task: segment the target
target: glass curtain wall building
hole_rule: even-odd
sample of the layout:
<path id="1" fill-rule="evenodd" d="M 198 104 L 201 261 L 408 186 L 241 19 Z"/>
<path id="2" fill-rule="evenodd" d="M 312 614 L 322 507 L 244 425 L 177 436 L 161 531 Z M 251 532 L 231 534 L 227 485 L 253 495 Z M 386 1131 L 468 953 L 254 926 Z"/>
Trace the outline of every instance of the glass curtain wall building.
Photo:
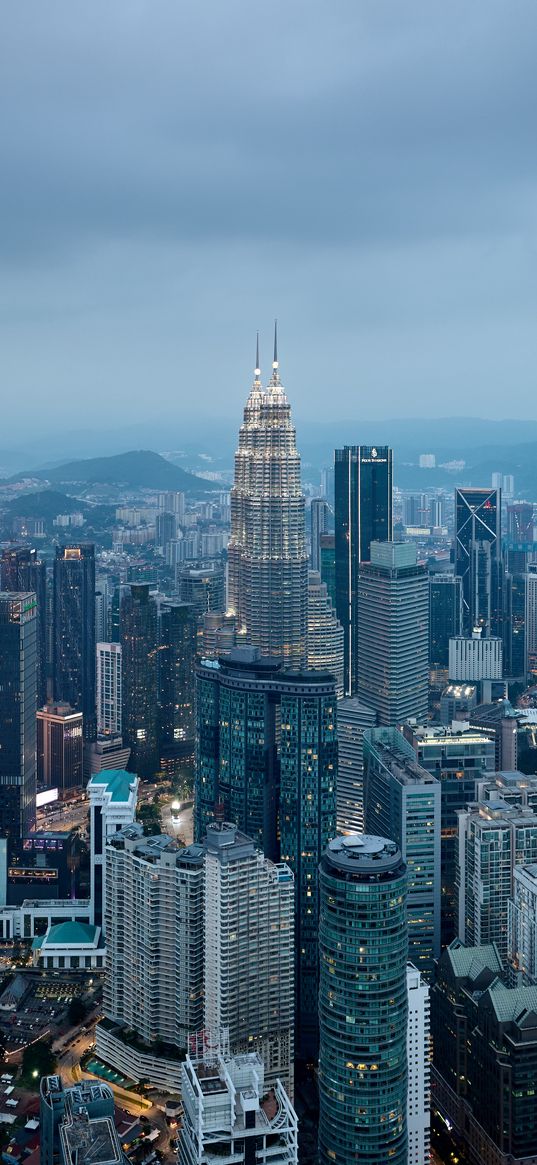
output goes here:
<path id="1" fill-rule="evenodd" d="M 346 696 L 357 694 L 358 682 L 358 585 L 360 564 L 370 559 L 371 542 L 391 541 L 393 528 L 392 495 L 392 450 L 387 447 L 361 446 L 348 446 L 335 451 L 335 575 L 337 615 L 344 630 L 344 683 Z"/>
<path id="2" fill-rule="evenodd" d="M 331 840 L 320 863 L 320 971 L 319 1004 L 320 1040 L 319 1069 L 319 1165 L 408 1165 L 407 1106 L 407 950 L 406 867 L 394 841 L 359 834 Z"/>

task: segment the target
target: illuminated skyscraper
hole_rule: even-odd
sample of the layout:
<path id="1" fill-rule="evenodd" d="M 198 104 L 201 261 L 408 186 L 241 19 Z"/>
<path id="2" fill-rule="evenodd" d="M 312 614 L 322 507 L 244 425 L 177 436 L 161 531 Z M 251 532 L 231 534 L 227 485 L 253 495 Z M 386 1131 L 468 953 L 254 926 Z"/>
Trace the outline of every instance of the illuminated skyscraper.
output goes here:
<path id="1" fill-rule="evenodd" d="M 357 446 L 347 446 L 335 451 L 335 575 L 337 615 L 344 629 L 345 695 L 358 695 L 358 617 L 359 602 L 358 597 L 360 564 L 370 561 L 371 543 L 392 540 L 392 451 L 389 447 Z"/>
<path id="2" fill-rule="evenodd" d="M 37 606 L 35 593 L 0 592 L 0 838 L 19 839 L 29 832 L 35 821 L 36 765 L 36 680 Z"/>
<path id="3" fill-rule="evenodd" d="M 38 704 L 45 704 L 47 697 L 47 582 L 45 561 L 39 557 L 37 550 L 24 547 L 12 547 L 3 551 L 0 563 L 0 589 L 6 592 L 35 592 L 37 603 L 37 696 Z"/>
<path id="4" fill-rule="evenodd" d="M 238 628 L 247 632 L 252 644 L 260 649 L 262 655 L 281 657 L 288 668 L 299 669 L 305 666 L 307 655 L 307 581 L 308 563 L 305 540 L 305 500 L 301 489 L 300 462 L 287 396 L 280 382 L 275 334 L 273 373 L 266 390 L 261 386 L 258 351 L 254 382 L 246 404 L 235 461 L 235 478 L 231 496 L 231 536 L 228 548 L 229 568 L 228 606 L 237 616 Z"/>
<path id="5" fill-rule="evenodd" d="M 92 741 L 96 734 L 96 690 L 95 591 L 95 560 L 93 544 L 84 543 L 57 547 L 54 564 L 54 689 L 56 701 L 69 703 L 72 708 L 84 714 L 84 739 Z"/>
<path id="6" fill-rule="evenodd" d="M 308 585 L 308 668 L 332 673 L 336 681 L 336 694 L 339 700 L 343 695 L 343 631 L 327 591 L 326 583 L 322 582 L 318 571 L 310 571 Z"/>
<path id="7" fill-rule="evenodd" d="M 148 584 L 132 584 L 122 599 L 120 614 L 123 672 L 122 687 L 122 718 L 124 741 L 131 749 L 130 765 L 132 770 L 144 777 L 153 776 L 158 767 L 157 730 L 157 609 Z"/>

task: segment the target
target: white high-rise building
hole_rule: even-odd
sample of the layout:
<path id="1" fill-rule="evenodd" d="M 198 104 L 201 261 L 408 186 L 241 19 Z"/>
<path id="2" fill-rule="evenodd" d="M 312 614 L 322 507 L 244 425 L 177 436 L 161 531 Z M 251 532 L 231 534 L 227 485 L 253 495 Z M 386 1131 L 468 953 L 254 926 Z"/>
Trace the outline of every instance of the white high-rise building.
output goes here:
<path id="1" fill-rule="evenodd" d="M 449 679 L 454 682 L 461 683 L 472 683 L 484 680 L 501 680 L 503 670 L 503 653 L 502 638 L 491 636 L 482 639 L 479 629 L 471 637 L 457 636 L 449 639 Z"/>
<path id="2" fill-rule="evenodd" d="M 308 653 L 307 664 L 308 668 L 330 672 L 336 678 L 336 695 L 339 700 L 343 695 L 343 645 L 344 633 L 328 593 L 327 587 L 317 571 L 310 571 L 308 578 Z"/>
<path id="3" fill-rule="evenodd" d="M 142 826 L 136 824 L 112 836 L 106 849 L 106 896 L 107 968 L 104 991 L 104 1012 L 107 1020 L 133 1031 L 149 1046 L 159 1041 L 186 1049 L 188 1034 L 201 1026 L 203 1002 L 203 851 L 201 846 L 180 847 L 166 834 L 144 838 Z"/>
<path id="4" fill-rule="evenodd" d="M 262 1057 L 268 1088 L 280 1078 L 291 1097 L 293 1092 L 294 1024 L 294 933 L 293 924 L 294 890 L 293 875 L 288 865 L 272 863 L 256 850 L 254 844 L 231 824 L 214 822 L 208 826 L 205 849 L 205 1029 L 216 1032 L 227 1028 L 233 1053 L 256 1049 Z"/>
<path id="5" fill-rule="evenodd" d="M 505 960 L 509 951 L 509 902 L 512 892 L 515 867 L 519 864 L 531 864 L 537 862 L 537 815 L 532 808 L 507 803 L 499 797 L 495 800 L 481 800 L 458 812 L 458 867 L 456 876 L 458 891 L 458 936 L 463 943 L 476 946 L 496 943 L 500 956 Z"/>
<path id="6" fill-rule="evenodd" d="M 430 1035 L 430 1013 L 429 988 L 417 969 L 409 962 L 407 970 L 408 1016 L 407 1041 L 408 1074 L 407 1126 L 408 1136 L 408 1165 L 425 1165 L 430 1159 L 430 1060 L 431 1056 Z"/>
<path id="7" fill-rule="evenodd" d="M 179 1165 L 205 1165 L 222 1161 L 239 1165 L 247 1161 L 259 1165 L 298 1165 L 297 1117 L 284 1087 L 278 1079 L 272 1087 L 268 1085 L 262 1059 L 256 1052 L 233 1056 L 223 1049 L 223 1041 L 213 1045 L 211 1033 L 202 1032 L 197 1042 L 199 1046 L 197 1054 L 188 1056 L 182 1067 L 181 1093 L 183 1105 L 183 1121 L 179 1137 L 178 1158 Z"/>
<path id="8" fill-rule="evenodd" d="M 247 633 L 252 645 L 259 648 L 262 655 L 281 657 L 290 669 L 303 669 L 307 659 L 307 582 L 308 563 L 305 535 L 305 501 L 301 486 L 300 462 L 288 399 L 280 381 L 276 337 L 272 377 L 266 389 L 261 384 L 258 351 L 254 382 L 246 404 L 235 461 L 235 474 L 231 497 L 231 533 L 228 549 L 228 609 L 237 616 L 237 631 Z"/>
<path id="9" fill-rule="evenodd" d="M 92 776 L 87 787 L 89 801 L 91 850 L 90 855 L 90 884 L 91 922 L 105 929 L 106 873 L 106 847 L 111 837 L 119 830 L 126 826 L 132 825 L 135 819 L 139 781 L 137 775 L 120 769 L 100 771 Z"/>
<path id="10" fill-rule="evenodd" d="M 166 512 L 175 515 L 179 524 L 183 523 L 185 510 L 185 494 L 180 491 L 165 491 L 158 494 L 158 508 L 160 512 Z"/>
<path id="11" fill-rule="evenodd" d="M 362 833 L 364 828 L 364 799 L 363 780 L 364 774 L 363 751 L 363 739 L 365 730 L 376 726 L 377 720 L 377 712 L 361 703 L 357 697 L 349 697 L 338 701 L 337 708 L 338 742 L 338 768 L 336 782 L 337 814 L 337 833 Z"/>
<path id="12" fill-rule="evenodd" d="M 120 644 L 115 642 L 98 642 L 96 646 L 97 672 L 96 680 L 97 718 L 97 735 L 121 735 L 122 727 L 122 649 Z"/>

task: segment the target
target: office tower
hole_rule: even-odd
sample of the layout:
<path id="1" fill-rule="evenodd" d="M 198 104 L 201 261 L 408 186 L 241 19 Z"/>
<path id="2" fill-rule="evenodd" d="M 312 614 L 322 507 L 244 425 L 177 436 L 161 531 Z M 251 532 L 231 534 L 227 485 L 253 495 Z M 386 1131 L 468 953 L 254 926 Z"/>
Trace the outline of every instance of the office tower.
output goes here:
<path id="1" fill-rule="evenodd" d="M 358 695 L 359 572 L 361 564 L 370 560 L 372 542 L 391 541 L 393 526 L 392 503 L 392 450 L 386 447 L 358 446 L 348 446 L 335 452 L 335 541 L 336 611 L 344 630 L 345 695 Z"/>
<path id="2" fill-rule="evenodd" d="M 408 1010 L 407 1043 L 408 1082 L 407 1103 L 408 1165 L 425 1165 L 430 1159 L 430 1061 L 431 1055 L 429 986 L 422 978 L 418 969 L 410 963 L 407 966 L 407 988 Z"/>
<path id="3" fill-rule="evenodd" d="M 352 835 L 330 841 L 320 863 L 320 912 L 319 935 L 320 961 L 319 1008 L 320 1042 L 319 1065 L 319 1165 L 387 1165 L 408 1165 L 407 1109 L 407 966 L 406 871 L 400 852 L 393 841 L 364 835 Z"/>
<path id="4" fill-rule="evenodd" d="M 481 627 L 483 635 L 499 635 L 502 629 L 503 575 L 501 536 L 501 489 L 482 489 L 458 488 L 455 492 L 455 519 L 456 527 L 455 550 L 455 572 L 462 580 L 463 632 L 469 636 L 476 627 Z"/>
<path id="5" fill-rule="evenodd" d="M 512 896 L 509 902 L 508 918 L 509 922 L 509 962 L 516 972 L 520 973 L 525 984 L 537 984 L 537 864 L 533 863 L 528 865 L 518 865 L 514 868 Z"/>
<path id="6" fill-rule="evenodd" d="M 207 1042 L 206 1033 L 199 1033 L 197 1053 L 188 1055 L 182 1067 L 181 1094 L 183 1109 L 182 1127 L 179 1134 L 178 1165 L 204 1165 L 209 1161 L 247 1162 L 258 1165 L 298 1165 L 298 1142 L 297 1117 L 285 1089 L 279 1080 L 272 1089 L 267 1089 L 263 1061 L 255 1051 L 232 1058 L 222 1043 Z"/>
<path id="7" fill-rule="evenodd" d="M 59 1075 L 40 1078 L 40 1105 L 39 1120 L 41 1165 L 71 1165 L 75 1162 L 94 1162 L 98 1165 L 127 1165 L 129 1159 L 123 1151 L 114 1121 L 115 1109 L 114 1095 L 109 1085 L 93 1080 L 86 1080 L 72 1087 L 66 1087 Z"/>
<path id="8" fill-rule="evenodd" d="M 130 759 L 130 748 L 124 746 L 122 737 L 118 735 L 102 735 L 84 749 L 83 763 L 84 767 L 84 783 L 88 782 L 93 775 L 109 770 L 126 770 Z"/>
<path id="9" fill-rule="evenodd" d="M 308 642 L 307 665 L 309 670 L 319 670 L 332 673 L 336 681 L 336 695 L 339 700 L 343 695 L 343 631 L 329 597 L 326 586 L 317 571 L 310 571 L 308 575 Z"/>
<path id="10" fill-rule="evenodd" d="M 525 673 L 526 677 L 537 673 L 537 564 L 529 565 L 525 577 Z"/>
<path id="11" fill-rule="evenodd" d="M 120 612 L 122 659 L 122 718 L 124 743 L 131 748 L 130 767 L 142 777 L 153 777 L 159 765 L 157 742 L 157 610 L 155 600 L 151 597 L 149 584 L 132 584 L 122 599 Z"/>
<path id="12" fill-rule="evenodd" d="M 363 784 L 364 767 L 363 762 L 363 740 L 365 730 L 376 726 L 377 720 L 376 712 L 362 704 L 355 696 L 339 700 L 337 708 L 338 738 L 338 770 L 336 783 L 337 827 L 338 833 L 348 833 L 363 832 L 364 824 L 364 807 Z"/>
<path id="13" fill-rule="evenodd" d="M 217 660 L 221 655 L 227 655 L 236 645 L 237 638 L 236 629 L 236 616 L 221 612 L 208 613 L 203 617 L 202 632 L 201 658 Z"/>
<path id="14" fill-rule="evenodd" d="M 528 565 L 534 556 L 536 548 L 534 542 L 534 521 L 533 517 L 534 507 L 532 503 L 523 502 L 507 506 L 507 525 L 506 566 L 508 573 L 516 575 L 524 574 L 528 570 Z"/>
<path id="15" fill-rule="evenodd" d="M 310 506 L 310 562 L 312 571 L 320 571 L 320 540 L 322 535 L 326 533 L 328 514 L 328 507 L 327 503 L 323 498 L 313 499 Z"/>
<path id="16" fill-rule="evenodd" d="M 447 668 L 449 657 L 449 639 L 461 635 L 462 621 L 462 583 L 459 577 L 448 574 L 437 574 L 429 576 L 429 668 Z"/>
<path id="17" fill-rule="evenodd" d="M 441 909 L 440 879 L 441 875 L 441 782 L 417 763 L 413 748 L 396 728 L 373 728 L 365 731 L 363 744 L 364 752 L 365 827 L 366 833 L 392 838 L 401 852 L 407 871 L 408 959 L 418 970 L 429 977 L 434 969 L 434 964 L 440 953 Z"/>
<path id="18" fill-rule="evenodd" d="M 478 688 L 476 684 L 450 683 L 441 691 L 439 710 L 439 722 L 443 725 L 451 725 L 454 720 L 469 722 L 478 702 Z"/>
<path id="19" fill-rule="evenodd" d="M 277 1079 L 281 1079 L 289 1095 L 293 1096 L 294 1028 L 294 991 L 293 874 L 284 863 L 275 864 L 265 858 L 233 824 L 213 822 L 208 826 L 205 847 L 205 1029 L 211 1032 L 227 1029 L 232 1052 L 258 1051 L 263 1061 L 267 1086 L 274 1087 Z"/>
<path id="20" fill-rule="evenodd" d="M 417 726 L 409 723 L 403 727 L 404 736 L 412 746 L 419 764 L 439 779 L 441 787 L 441 945 L 446 945 L 455 937 L 457 926 L 457 894 L 456 887 L 458 810 L 475 800 L 477 782 L 495 770 L 495 744 L 493 736 L 462 723 L 448 726 Z"/>
<path id="21" fill-rule="evenodd" d="M 179 526 L 183 523 L 185 515 L 185 496 L 183 492 L 179 491 L 165 491 L 158 494 L 158 505 L 159 511 L 173 514 Z"/>
<path id="22" fill-rule="evenodd" d="M 119 830 L 132 824 L 135 820 L 138 785 L 138 777 L 123 770 L 103 770 L 91 777 L 87 787 L 89 802 L 90 830 L 90 861 L 91 883 L 90 891 L 91 913 L 91 923 L 105 928 L 106 879 L 106 846 L 113 835 Z"/>
<path id="23" fill-rule="evenodd" d="M 157 545 L 164 549 L 166 545 L 177 537 L 177 521 L 174 514 L 163 511 L 156 514 L 156 537 Z"/>
<path id="24" fill-rule="evenodd" d="M 0 837 L 15 841 L 28 834 L 35 824 L 36 768 L 37 603 L 35 593 L 11 592 L 0 592 Z"/>
<path id="25" fill-rule="evenodd" d="M 107 642 L 110 637 L 110 630 L 111 600 L 108 577 L 100 577 L 96 578 L 95 605 L 95 630 L 96 642 Z"/>
<path id="26" fill-rule="evenodd" d="M 180 1049 L 187 1048 L 189 1033 L 202 1027 L 203 1015 L 203 912 L 204 890 L 203 849 L 198 846 L 179 848 L 176 841 L 165 835 L 144 838 L 141 825 L 131 825 L 112 835 L 106 848 L 106 894 L 105 917 L 107 941 L 107 966 L 102 1007 L 108 1024 L 97 1035 L 98 1050 L 104 1051 L 110 1033 L 117 1041 L 132 1030 L 142 1042 L 158 1054 L 157 1044 L 168 1044 Z"/>
<path id="27" fill-rule="evenodd" d="M 395 726 L 411 716 L 421 720 L 427 716 L 428 700 L 428 578 L 425 568 L 417 564 L 415 547 L 409 543 L 373 542 L 370 549 L 370 561 L 360 565 L 358 592 L 358 696 L 361 702 L 375 710 L 380 725 Z"/>
<path id="28" fill-rule="evenodd" d="M 84 739 L 91 742 L 96 736 L 95 609 L 95 561 L 93 544 L 83 544 L 57 547 L 54 563 L 54 593 L 53 597 L 54 617 L 53 648 L 54 693 L 56 701 L 69 703 L 73 709 L 83 713 Z"/>
<path id="29" fill-rule="evenodd" d="M 205 614 L 209 612 L 219 612 L 225 609 L 225 582 L 224 567 L 221 561 L 213 561 L 201 566 L 183 566 L 178 569 L 177 582 L 181 601 L 193 605 L 199 627 L 201 628 Z"/>
<path id="30" fill-rule="evenodd" d="M 431 1023 L 434 1053 L 432 1072 L 433 1107 L 457 1140 L 469 1165 L 520 1163 L 530 1165 L 537 1153 L 537 1125 L 535 1115 L 535 1095 L 537 1087 L 537 1027 L 534 986 L 507 987 L 501 980 L 504 969 L 495 946 L 466 947 L 454 942 L 440 957 L 436 982 L 431 991 Z"/>
<path id="31" fill-rule="evenodd" d="M 298 1058 L 307 1059 L 317 1051 L 317 952 L 318 902 L 315 890 L 317 868 L 323 848 L 336 829 L 337 734 L 335 680 L 322 672 L 286 673 L 276 661 L 261 657 L 257 648 L 233 650 L 225 660 L 201 662 L 197 670 L 197 740 L 194 836 L 200 841 L 218 806 L 218 814 L 235 823 L 272 861 L 285 861 L 292 869 L 295 880 L 296 1016 L 295 1043 Z"/>
<path id="32" fill-rule="evenodd" d="M 509 949 L 508 905 L 512 890 L 515 865 L 537 862 L 537 814 L 532 807 L 505 803 L 499 794 L 495 800 L 479 800 L 458 813 L 458 867 L 457 871 L 458 903 L 458 936 L 462 942 L 475 946 L 495 942 L 501 957 L 506 960 Z"/>
<path id="33" fill-rule="evenodd" d="M 526 679 L 526 654 L 525 631 L 526 601 L 526 577 L 525 573 L 517 574 L 507 573 L 504 578 L 503 667 L 503 674 L 507 677 L 519 677 L 524 683 Z"/>
<path id="34" fill-rule="evenodd" d="M 235 458 L 235 475 L 231 498 L 231 533 L 228 549 L 228 607 L 237 617 L 238 630 L 246 632 L 251 643 L 260 649 L 262 655 L 283 658 L 285 666 L 296 670 L 305 666 L 307 651 L 307 559 L 305 539 L 305 502 L 300 479 L 300 457 L 296 448 L 296 436 L 285 391 L 281 384 L 275 341 L 273 373 L 267 389 L 262 389 L 258 361 L 253 385 L 244 412 L 244 420 L 239 433 L 239 446 Z"/>
<path id="35" fill-rule="evenodd" d="M 96 648 L 97 670 L 97 735 L 121 735 L 122 729 L 122 649 L 120 644 L 115 642 L 97 642 Z"/>
<path id="36" fill-rule="evenodd" d="M 68 704 L 52 705 L 37 711 L 37 775 L 38 783 L 48 788 L 58 788 L 61 797 L 64 792 L 83 786 L 83 713 L 73 711 Z"/>
<path id="37" fill-rule="evenodd" d="M 320 488 L 321 496 L 326 499 L 329 505 L 333 507 L 334 495 L 334 466 L 333 463 L 330 467 L 322 467 L 320 475 Z"/>
<path id="38" fill-rule="evenodd" d="M 37 550 L 23 547 L 15 547 L 3 550 L 0 562 L 0 591 L 35 593 L 37 604 L 37 644 L 36 648 L 37 658 L 37 700 L 39 706 L 45 704 L 47 699 L 48 649 L 48 632 L 47 585 L 46 562 L 39 557 Z"/>
<path id="39" fill-rule="evenodd" d="M 322 581 L 326 585 L 328 594 L 335 609 L 336 607 L 336 580 L 335 557 L 335 534 L 323 533 L 320 537 L 320 564 L 319 569 Z"/>
<path id="40" fill-rule="evenodd" d="M 196 647 L 196 619 L 194 609 L 191 605 L 166 599 L 160 605 L 159 624 L 158 682 L 159 688 L 159 752 L 161 758 L 181 758 L 193 752 L 195 735 L 195 677 Z"/>

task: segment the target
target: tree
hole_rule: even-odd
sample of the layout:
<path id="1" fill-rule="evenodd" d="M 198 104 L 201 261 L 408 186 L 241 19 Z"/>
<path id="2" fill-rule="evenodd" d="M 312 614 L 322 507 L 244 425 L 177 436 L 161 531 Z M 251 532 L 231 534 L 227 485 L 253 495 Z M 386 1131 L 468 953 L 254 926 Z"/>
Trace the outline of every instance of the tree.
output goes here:
<path id="1" fill-rule="evenodd" d="M 30 1087 L 37 1087 L 40 1077 L 54 1074 L 57 1062 L 52 1049 L 51 1040 L 39 1040 L 24 1049 L 22 1061 L 22 1082 Z"/>
<path id="2" fill-rule="evenodd" d="M 87 1008 L 81 998 L 76 996 L 71 999 L 68 1007 L 67 1016 L 69 1022 L 72 1026 L 79 1024 L 83 1020 L 87 1013 Z"/>

